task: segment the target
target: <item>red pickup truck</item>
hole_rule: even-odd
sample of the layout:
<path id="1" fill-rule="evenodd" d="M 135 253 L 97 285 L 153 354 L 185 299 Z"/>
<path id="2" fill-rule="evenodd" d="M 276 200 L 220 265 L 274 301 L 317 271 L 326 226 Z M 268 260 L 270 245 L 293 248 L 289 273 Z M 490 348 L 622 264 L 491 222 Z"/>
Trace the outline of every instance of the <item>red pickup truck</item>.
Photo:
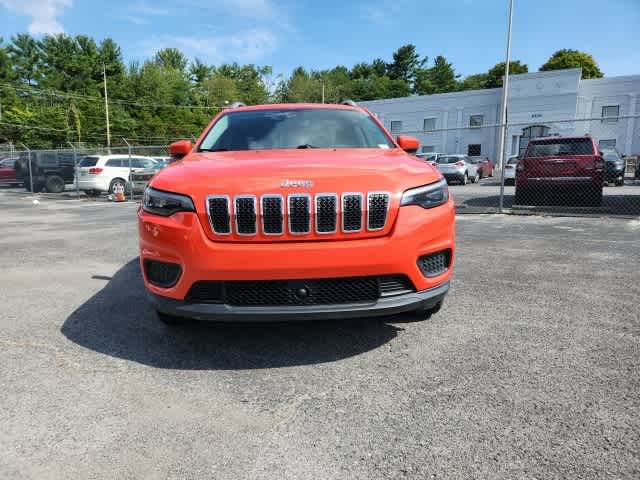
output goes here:
<path id="1" fill-rule="evenodd" d="M 596 141 L 589 134 L 581 137 L 547 137 L 531 140 L 522 158 L 518 163 L 516 169 L 516 182 L 515 203 L 521 205 L 554 204 L 585 204 L 589 206 L 601 206 L 605 163 L 599 151 Z"/>
<path id="2" fill-rule="evenodd" d="M 6 158 L 1 160 L 0 161 L 0 185 L 22 185 L 22 182 L 18 181 L 16 177 L 15 164 L 16 158 Z"/>

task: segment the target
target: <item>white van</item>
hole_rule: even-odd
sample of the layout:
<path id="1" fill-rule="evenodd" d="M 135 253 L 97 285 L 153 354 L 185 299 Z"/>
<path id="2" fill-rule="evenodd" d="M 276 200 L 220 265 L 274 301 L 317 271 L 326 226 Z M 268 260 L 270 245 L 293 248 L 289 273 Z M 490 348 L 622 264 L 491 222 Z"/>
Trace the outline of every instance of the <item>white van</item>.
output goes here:
<path id="1" fill-rule="evenodd" d="M 116 155 L 88 156 L 83 158 L 79 163 L 78 168 L 79 188 L 89 195 L 93 195 L 102 192 L 114 193 L 120 187 L 125 188 L 129 179 L 130 173 L 155 167 L 156 161 L 151 157 L 121 155 Z"/>

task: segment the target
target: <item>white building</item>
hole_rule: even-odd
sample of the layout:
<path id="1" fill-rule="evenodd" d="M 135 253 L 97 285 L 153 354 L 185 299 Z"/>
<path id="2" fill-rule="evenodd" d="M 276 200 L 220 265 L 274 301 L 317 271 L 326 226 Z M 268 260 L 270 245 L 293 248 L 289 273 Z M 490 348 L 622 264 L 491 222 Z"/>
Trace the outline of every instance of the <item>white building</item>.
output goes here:
<path id="1" fill-rule="evenodd" d="M 587 80 L 581 80 L 581 68 L 555 71 L 530 73 L 510 76 L 509 89 L 507 142 L 505 148 L 508 155 L 517 154 L 526 147 L 529 138 L 545 135 L 582 135 L 590 132 L 599 142 L 602 147 L 614 147 L 623 154 L 640 153 L 640 118 L 634 118 L 640 115 L 640 75 L 626 76 Z M 471 155 L 486 155 L 495 160 L 499 130 L 495 125 L 499 123 L 502 89 L 498 88 L 361 102 L 375 114 L 393 134 L 405 133 L 419 138 L 422 152 L 465 153 Z"/>

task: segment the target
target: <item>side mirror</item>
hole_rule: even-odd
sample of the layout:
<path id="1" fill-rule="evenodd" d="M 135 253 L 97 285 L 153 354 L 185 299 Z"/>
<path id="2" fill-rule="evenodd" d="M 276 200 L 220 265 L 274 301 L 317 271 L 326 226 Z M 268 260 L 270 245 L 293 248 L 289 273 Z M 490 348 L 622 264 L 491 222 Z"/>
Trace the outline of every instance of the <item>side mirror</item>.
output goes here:
<path id="1" fill-rule="evenodd" d="M 419 141 L 415 138 L 410 136 L 402 135 L 397 135 L 397 143 L 402 149 L 408 153 L 415 154 L 419 147 Z"/>
<path id="2" fill-rule="evenodd" d="M 181 159 L 192 151 L 193 147 L 192 141 L 185 140 L 181 140 L 173 143 L 169 145 L 169 152 L 173 160 L 177 160 Z"/>

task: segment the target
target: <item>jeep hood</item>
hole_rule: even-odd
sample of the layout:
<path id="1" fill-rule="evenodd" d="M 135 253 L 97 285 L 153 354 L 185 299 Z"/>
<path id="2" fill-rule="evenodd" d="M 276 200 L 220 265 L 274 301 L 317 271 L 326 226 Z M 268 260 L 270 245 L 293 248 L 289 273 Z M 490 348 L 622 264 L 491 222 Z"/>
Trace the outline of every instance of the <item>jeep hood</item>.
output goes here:
<path id="1" fill-rule="evenodd" d="M 397 149 L 293 149 L 281 150 L 222 152 L 195 152 L 159 172 L 151 182 L 154 188 L 188 194 L 203 199 L 210 194 L 227 194 L 232 195 L 274 193 L 284 194 L 290 191 L 321 192 L 373 191 L 382 190 L 397 193 L 412 187 L 437 181 L 441 175 L 426 162 Z M 284 180 L 310 180 L 314 184 L 307 188 L 296 187 L 282 188 Z"/>
<path id="2" fill-rule="evenodd" d="M 208 237 L 213 241 L 258 242 L 351 239 L 381 236 L 387 235 L 393 227 L 398 211 L 402 194 L 405 190 L 434 182 L 441 178 L 441 174 L 429 164 L 398 149 L 302 149 L 298 150 L 223 152 L 203 152 L 193 153 L 157 173 L 150 183 L 153 188 L 188 195 L 192 198 L 200 221 Z M 233 234 L 224 236 L 214 234 L 209 223 L 207 204 L 207 196 L 220 195 L 231 197 L 242 195 L 255 195 L 258 199 L 264 194 L 289 195 L 299 193 L 314 195 L 321 193 L 334 193 L 339 196 L 345 193 L 367 193 L 370 192 L 389 192 L 388 217 L 384 228 L 376 231 L 363 230 L 357 233 L 337 232 L 333 235 L 318 235 L 313 233 L 302 236 L 293 236 L 287 233 L 276 237 L 261 235 L 247 237 Z"/>

